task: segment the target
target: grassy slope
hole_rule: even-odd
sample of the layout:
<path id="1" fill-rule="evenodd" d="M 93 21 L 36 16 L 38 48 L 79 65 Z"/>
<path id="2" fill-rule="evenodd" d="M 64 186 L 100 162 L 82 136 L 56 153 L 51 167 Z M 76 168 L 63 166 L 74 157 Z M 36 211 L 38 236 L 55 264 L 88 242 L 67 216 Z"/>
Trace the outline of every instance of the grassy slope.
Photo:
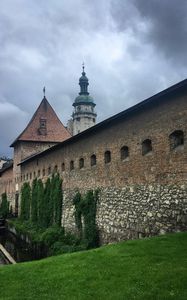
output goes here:
<path id="1" fill-rule="evenodd" d="M 1 267 L 0 270 L 0 299 L 67 299 L 79 299 L 83 300 L 96 299 L 140 299 L 144 300 L 159 299 L 187 299 L 187 233 L 180 233 L 146 239 L 130 241 L 108 246 L 93 250 L 71 254 L 67 254 L 38 261 L 33 262 Z"/>

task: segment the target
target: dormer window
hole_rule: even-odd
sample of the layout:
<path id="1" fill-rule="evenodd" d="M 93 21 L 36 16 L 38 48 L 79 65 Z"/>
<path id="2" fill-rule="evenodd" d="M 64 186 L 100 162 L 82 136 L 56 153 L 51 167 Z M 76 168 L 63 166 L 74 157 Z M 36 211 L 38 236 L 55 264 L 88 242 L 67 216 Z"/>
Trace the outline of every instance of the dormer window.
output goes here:
<path id="1" fill-rule="evenodd" d="M 46 119 L 44 118 L 40 118 L 40 120 L 38 132 L 40 135 L 46 135 L 47 133 L 46 123 Z"/>
<path id="2" fill-rule="evenodd" d="M 46 119 L 42 118 L 40 118 L 40 128 L 45 128 L 46 130 Z"/>

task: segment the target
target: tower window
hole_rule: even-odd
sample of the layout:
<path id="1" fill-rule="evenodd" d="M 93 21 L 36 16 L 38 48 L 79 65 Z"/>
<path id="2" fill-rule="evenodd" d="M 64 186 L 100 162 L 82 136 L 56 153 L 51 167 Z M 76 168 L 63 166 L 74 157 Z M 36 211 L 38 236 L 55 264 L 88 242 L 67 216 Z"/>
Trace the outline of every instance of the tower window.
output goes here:
<path id="1" fill-rule="evenodd" d="M 46 129 L 47 131 L 46 124 L 46 119 L 42 118 L 40 118 L 40 121 L 38 130 L 38 134 L 41 135 L 46 135 L 47 133 Z"/>
<path id="2" fill-rule="evenodd" d="M 40 177 L 40 170 L 38 170 L 38 177 Z"/>
<path id="3" fill-rule="evenodd" d="M 40 118 L 40 128 L 46 128 L 46 119 L 42 118 Z"/>
<path id="4" fill-rule="evenodd" d="M 93 118 L 93 122 L 95 123 L 95 118 Z"/>
<path id="5" fill-rule="evenodd" d="M 123 146 L 120 151 L 121 156 L 121 160 L 124 160 L 129 157 L 129 148 L 127 146 Z"/>
<path id="6" fill-rule="evenodd" d="M 84 159 L 82 157 L 79 161 L 79 167 L 81 170 L 84 166 Z"/>
<path id="7" fill-rule="evenodd" d="M 106 164 L 110 162 L 111 162 L 111 152 L 110 151 L 106 151 L 104 155 L 105 163 Z"/>
<path id="8" fill-rule="evenodd" d="M 90 159 L 91 166 L 97 165 L 96 164 L 96 156 L 97 155 L 93 154 Z"/>
<path id="9" fill-rule="evenodd" d="M 180 130 L 175 130 L 177 131 L 172 132 L 169 137 L 170 143 L 170 149 L 172 150 L 180 146 L 184 145 L 184 132 Z"/>
<path id="10" fill-rule="evenodd" d="M 152 152 L 152 141 L 149 139 L 147 139 L 143 141 L 142 144 L 142 155 L 145 155 L 151 152 Z"/>
<path id="11" fill-rule="evenodd" d="M 54 173 L 57 173 L 58 171 L 58 166 L 56 164 L 54 168 Z"/>
<path id="12" fill-rule="evenodd" d="M 70 170 L 73 170 L 74 168 L 74 161 L 72 161 L 74 160 L 70 161 Z"/>

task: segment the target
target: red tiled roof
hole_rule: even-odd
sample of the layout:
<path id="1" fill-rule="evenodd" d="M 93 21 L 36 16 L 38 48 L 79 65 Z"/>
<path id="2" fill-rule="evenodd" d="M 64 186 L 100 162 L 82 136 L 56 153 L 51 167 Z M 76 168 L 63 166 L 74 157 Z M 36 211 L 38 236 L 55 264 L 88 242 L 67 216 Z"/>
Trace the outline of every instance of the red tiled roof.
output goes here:
<path id="1" fill-rule="evenodd" d="M 71 135 L 61 122 L 57 116 L 55 112 L 45 97 L 44 97 L 35 113 L 25 129 L 11 145 L 12 148 L 18 141 L 26 141 L 47 142 L 61 142 L 71 137 Z M 40 120 L 46 120 L 46 130 L 45 134 L 43 134 L 39 131 L 40 125 Z"/>

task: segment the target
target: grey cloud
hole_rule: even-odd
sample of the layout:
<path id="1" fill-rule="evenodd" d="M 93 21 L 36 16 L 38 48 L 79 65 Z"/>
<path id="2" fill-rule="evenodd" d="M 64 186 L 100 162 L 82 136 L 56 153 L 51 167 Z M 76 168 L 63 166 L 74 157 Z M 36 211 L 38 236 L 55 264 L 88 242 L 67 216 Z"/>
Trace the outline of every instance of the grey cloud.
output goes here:
<path id="1" fill-rule="evenodd" d="M 186 60 L 187 42 L 187 4 L 186 0 L 177 1 L 173 0 L 134 0 L 128 5 L 128 1 L 120 0 L 119 5 L 115 5 L 115 1 L 111 2 L 113 3 L 112 15 L 116 23 L 117 29 L 123 31 L 131 29 L 136 38 L 141 40 L 141 43 L 145 43 L 151 44 L 155 47 L 157 52 L 162 53 L 165 57 L 165 59 L 170 60 L 182 66 Z"/>
<path id="2" fill-rule="evenodd" d="M 187 4 L 186 0 L 182 0 L 178 1 L 174 0 L 164 0 L 166 1 L 156 0 L 149 1 L 141 0 L 135 0 L 135 3 L 139 11 L 143 17 L 148 19 L 150 23 L 150 30 L 148 33 L 147 39 L 151 40 L 157 47 L 158 49 L 162 49 L 167 57 L 173 59 L 182 61 L 186 60 L 187 42 Z"/>
<path id="3" fill-rule="evenodd" d="M 81 66 L 83 59 L 86 64 L 86 70 L 90 83 L 89 89 L 91 94 L 95 99 L 98 116 L 98 121 L 120 111 L 184 78 L 186 74 L 186 66 L 180 64 L 186 51 L 185 27 L 186 21 L 182 8 L 178 8 L 178 2 L 165 0 L 161 2 L 154 0 L 147 1 L 139 0 L 135 1 L 119 0 L 97 0 L 93 1 L 79 0 L 48 0 L 34 1 L 16 0 L 2 0 L 0 10 L 0 103 L 7 103 L 15 108 L 13 113 L 5 111 L 3 116 L 0 112 L 0 130 L 1 144 L 0 153 L 5 155 L 10 153 L 8 146 L 24 128 L 42 99 L 42 89 L 45 84 L 47 98 L 65 125 L 72 112 L 72 103 L 79 91 L 78 81 L 81 71 Z M 6 120 L 5 116 L 11 120 L 6 127 Z M 176 25 L 174 31 L 172 27 L 172 20 Z M 167 3 L 171 3 L 170 7 L 166 12 Z M 175 8 L 178 12 L 176 17 Z"/>

